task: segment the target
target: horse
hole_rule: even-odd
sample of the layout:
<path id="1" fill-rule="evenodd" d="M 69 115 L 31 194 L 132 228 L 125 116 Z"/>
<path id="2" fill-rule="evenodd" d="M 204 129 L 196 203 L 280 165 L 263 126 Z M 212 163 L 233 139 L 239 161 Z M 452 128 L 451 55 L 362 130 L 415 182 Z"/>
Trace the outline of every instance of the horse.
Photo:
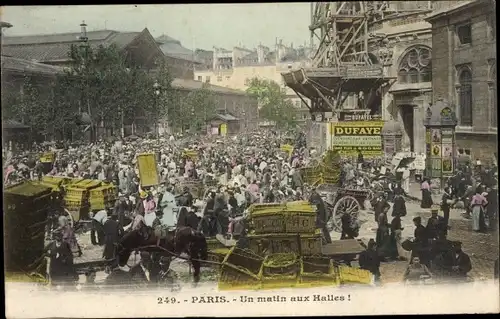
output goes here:
<path id="1" fill-rule="evenodd" d="M 194 270 L 194 284 L 198 283 L 200 279 L 201 260 L 207 260 L 208 254 L 208 249 L 205 237 L 200 233 L 189 227 L 179 227 L 172 231 L 160 231 L 154 230 L 150 227 L 144 226 L 139 229 L 130 231 L 124 235 L 118 244 L 117 255 L 118 265 L 123 268 L 127 263 L 131 254 L 135 250 L 144 251 L 152 253 L 157 253 L 161 256 L 172 257 L 179 257 L 183 252 L 189 256 L 189 260 Z"/>

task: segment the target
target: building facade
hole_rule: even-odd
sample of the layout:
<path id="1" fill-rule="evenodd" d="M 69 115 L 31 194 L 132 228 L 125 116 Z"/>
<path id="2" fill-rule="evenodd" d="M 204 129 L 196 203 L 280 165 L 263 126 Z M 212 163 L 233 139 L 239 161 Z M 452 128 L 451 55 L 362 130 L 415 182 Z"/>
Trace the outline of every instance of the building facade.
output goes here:
<path id="1" fill-rule="evenodd" d="M 432 24 L 425 19 L 436 12 L 459 6 L 468 1 L 388 1 L 383 13 L 374 15 L 368 26 L 370 36 L 368 41 L 370 56 L 374 64 L 382 64 L 384 68 L 384 76 L 391 79 L 389 83 L 381 88 L 382 104 L 381 117 L 386 121 L 396 121 L 400 126 L 402 133 L 402 149 L 419 153 L 425 153 L 425 131 L 423 125 L 424 115 L 426 106 L 433 102 L 433 81 L 436 70 L 434 66 L 433 37 Z M 345 109 L 354 108 L 358 97 L 354 95 L 349 97 L 345 104 Z"/>
<path id="2" fill-rule="evenodd" d="M 285 90 L 286 96 L 297 108 L 297 118 L 304 121 L 310 117 L 308 110 L 302 101 L 293 90 L 286 86 L 280 73 L 292 68 L 300 68 L 308 66 L 308 56 L 311 51 L 303 46 L 297 49 L 285 45 L 281 42 L 277 42 L 274 52 L 264 45 L 259 45 L 255 50 L 251 50 L 240 47 L 235 47 L 231 50 L 216 48 L 212 51 L 197 50 L 197 59 L 204 63 L 195 69 L 194 79 L 206 83 L 242 91 L 246 90 L 251 79 L 256 77 L 262 79 L 271 80 L 277 83 Z"/>
<path id="3" fill-rule="evenodd" d="M 457 147 L 459 154 L 469 155 L 473 159 L 480 159 L 484 162 L 492 162 L 497 151 L 497 93 L 496 70 L 496 14 L 495 1 L 487 0 L 466 1 L 460 5 L 436 12 L 427 19 L 432 25 L 433 54 L 432 58 L 433 72 L 433 100 L 446 99 L 452 102 L 456 109 L 458 124 L 456 131 Z"/>

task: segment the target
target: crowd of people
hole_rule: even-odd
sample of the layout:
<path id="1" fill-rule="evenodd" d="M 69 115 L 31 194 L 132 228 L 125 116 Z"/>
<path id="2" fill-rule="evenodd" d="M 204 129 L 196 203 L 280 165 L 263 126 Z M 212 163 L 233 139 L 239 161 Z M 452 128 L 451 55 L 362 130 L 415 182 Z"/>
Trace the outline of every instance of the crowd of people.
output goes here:
<path id="1" fill-rule="evenodd" d="M 117 243 L 126 231 L 142 229 L 143 225 L 154 228 L 160 224 L 169 227 L 188 226 L 208 237 L 231 234 L 237 229 L 236 217 L 241 216 L 248 205 L 255 203 L 308 200 L 317 207 L 317 227 L 322 229 L 325 242 L 331 242 L 330 233 L 326 226 L 329 216 L 324 200 L 316 190 L 305 183 L 299 169 L 309 165 L 321 156 L 314 149 L 306 147 L 304 135 L 282 137 L 280 133 L 269 131 L 224 138 L 209 136 L 183 138 L 179 136 L 157 139 L 126 139 L 77 145 L 66 144 L 37 146 L 34 152 L 4 152 L 5 173 L 4 186 L 30 179 L 41 179 L 43 175 L 61 176 L 100 180 L 116 185 L 120 193 L 113 208 L 91 213 L 91 244 L 104 246 L 102 258 L 112 260 L 115 256 Z M 470 177 L 461 171 L 451 179 L 440 204 L 445 217 L 440 217 L 436 209 L 432 209 L 432 216 L 424 227 L 419 216 L 415 218 L 415 236 L 409 249 L 403 240 L 401 218 L 407 215 L 405 200 L 406 190 L 389 169 L 382 176 L 387 182 L 387 188 L 376 195 L 371 204 L 378 227 L 375 240 L 369 240 L 368 249 L 359 256 L 359 267 L 371 271 L 378 280 L 380 276 L 379 266 L 385 260 L 410 260 L 410 266 L 405 278 L 413 278 L 413 270 L 426 274 L 439 272 L 464 277 L 471 269 L 470 260 L 457 243 L 451 243 L 446 239 L 450 207 L 459 199 L 464 201 L 473 220 L 473 230 L 483 230 L 480 216 L 488 216 L 489 226 L 493 227 L 496 216 L 496 186 L 486 181 L 491 172 L 482 172 L 481 184 L 474 182 L 467 187 Z M 75 230 L 61 211 L 56 208 L 57 230 L 53 232 L 54 243 L 49 247 L 53 280 L 58 280 L 61 273 L 76 278 L 67 265 L 73 264 L 73 256 L 83 253 L 76 239 Z M 142 153 L 155 153 L 160 184 L 152 187 L 142 187 L 136 157 Z M 365 187 L 360 171 L 368 169 L 360 151 L 356 165 L 347 160 L 342 163 L 339 186 Z M 341 239 L 352 239 L 358 237 L 358 230 L 350 215 L 343 214 Z M 422 209 L 433 206 L 429 179 L 422 182 Z M 186 185 L 186 181 L 196 181 L 207 191 L 194 198 L 192 189 Z M 54 152 L 55 158 L 51 163 L 43 163 L 38 158 L 41 152 Z M 281 150 L 280 145 L 287 143 L 295 146 L 291 153 Z M 373 167 L 370 174 L 381 176 Z M 391 223 L 387 221 L 391 208 L 392 201 Z M 245 233 L 244 225 L 238 232 Z M 62 202 L 64 190 L 60 190 Z"/>

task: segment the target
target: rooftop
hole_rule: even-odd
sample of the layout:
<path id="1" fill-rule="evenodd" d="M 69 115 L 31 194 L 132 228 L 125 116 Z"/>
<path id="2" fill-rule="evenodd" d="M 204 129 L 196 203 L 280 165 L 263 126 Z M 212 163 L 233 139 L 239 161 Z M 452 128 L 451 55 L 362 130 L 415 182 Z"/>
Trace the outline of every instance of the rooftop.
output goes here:
<path id="1" fill-rule="evenodd" d="M 71 33 L 46 34 L 4 37 L 2 40 L 2 53 L 6 55 L 18 58 L 43 62 L 58 61 L 65 61 L 69 60 L 68 54 L 72 45 L 81 43 L 79 39 L 81 32 L 75 32 Z M 150 33 L 146 28 L 141 32 L 123 32 L 111 30 L 90 31 L 86 33 L 91 47 L 97 47 L 101 45 L 106 47 L 114 44 L 119 48 L 124 48 L 131 44 L 139 35 L 146 32 Z"/>
<path id="2" fill-rule="evenodd" d="M 180 59 L 186 60 L 188 61 L 200 63 L 195 57 L 195 53 L 193 51 L 182 46 L 181 42 L 167 35 L 163 35 L 155 39 L 163 53 L 167 56 Z"/>
<path id="3" fill-rule="evenodd" d="M 2 71 L 8 70 L 11 71 L 27 73 L 35 73 L 47 75 L 54 75 L 63 73 L 63 68 L 49 65 L 28 60 L 13 57 L 2 55 L 1 58 L 1 65 Z"/>
<path id="4" fill-rule="evenodd" d="M 431 21 L 436 19 L 437 18 L 458 12 L 459 11 L 464 10 L 470 7 L 475 5 L 484 4 L 492 2 L 491 0 L 471 0 L 467 1 L 463 1 L 460 3 L 456 5 L 450 7 L 446 7 L 442 9 L 437 10 L 427 16 L 425 20 L 430 22 Z"/>
<path id="5" fill-rule="evenodd" d="M 193 90 L 197 90 L 201 89 L 205 87 L 211 91 L 217 93 L 237 95 L 246 95 L 246 92 L 239 90 L 232 89 L 224 87 L 208 84 L 201 81 L 186 79 L 175 78 L 172 83 L 172 87 L 179 89 Z"/>

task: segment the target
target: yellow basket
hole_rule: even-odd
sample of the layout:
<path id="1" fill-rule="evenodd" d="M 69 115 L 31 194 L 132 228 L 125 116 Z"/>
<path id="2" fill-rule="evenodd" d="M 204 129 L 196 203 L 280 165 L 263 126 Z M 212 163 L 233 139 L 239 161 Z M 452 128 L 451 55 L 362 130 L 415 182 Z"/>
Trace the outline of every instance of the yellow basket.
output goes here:
<path id="1" fill-rule="evenodd" d="M 97 180 L 93 180 L 85 179 L 71 185 L 72 187 L 85 189 L 88 190 L 99 187 L 102 183 L 102 181 Z"/>
<path id="2" fill-rule="evenodd" d="M 63 184 L 67 178 L 63 177 L 55 176 L 43 176 L 42 178 L 42 182 L 48 184 L 54 184 L 58 186 Z"/>
<path id="3" fill-rule="evenodd" d="M 373 275 L 369 271 L 362 269 L 351 267 L 341 265 L 338 268 L 338 273 L 341 283 L 344 284 L 354 283 L 355 284 L 371 284 L 373 279 Z"/>
<path id="4" fill-rule="evenodd" d="M 86 206 L 88 206 L 88 204 L 83 201 L 65 198 L 65 205 L 66 209 L 71 210 L 69 211 L 75 210 L 79 210 L 85 207 Z"/>
<path id="5" fill-rule="evenodd" d="M 80 198 L 78 199 L 82 200 L 88 196 L 88 192 L 84 189 L 72 187 L 70 187 L 66 189 L 65 197 L 76 198 Z"/>

